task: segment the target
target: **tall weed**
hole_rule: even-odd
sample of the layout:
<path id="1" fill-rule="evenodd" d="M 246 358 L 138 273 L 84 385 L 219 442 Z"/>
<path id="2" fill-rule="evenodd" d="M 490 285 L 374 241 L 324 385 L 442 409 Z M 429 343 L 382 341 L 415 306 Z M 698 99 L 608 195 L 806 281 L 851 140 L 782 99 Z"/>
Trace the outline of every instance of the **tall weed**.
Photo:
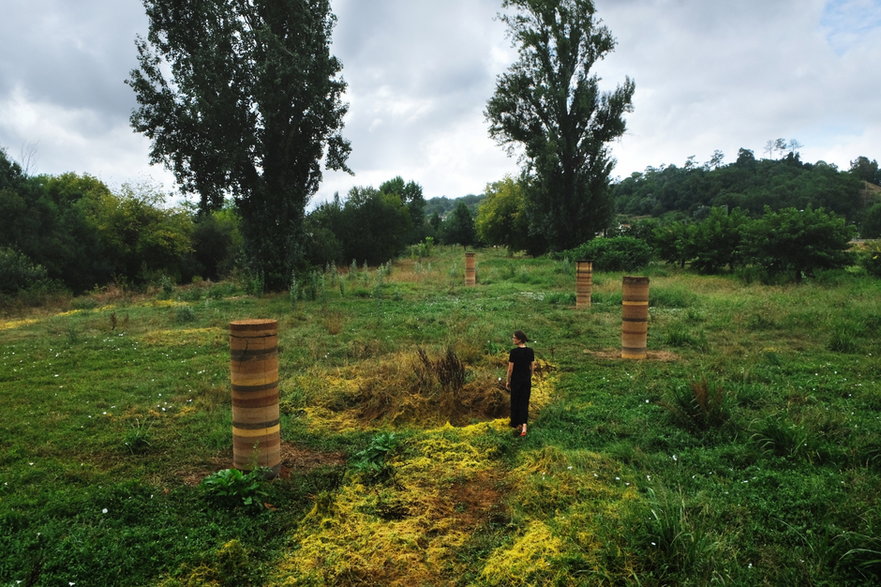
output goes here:
<path id="1" fill-rule="evenodd" d="M 706 378 L 692 382 L 686 386 L 680 386 L 672 389 L 661 403 L 671 416 L 674 422 L 681 427 L 693 433 L 704 433 L 710 430 L 719 430 L 728 424 L 731 419 L 730 395 L 720 384 L 710 384 Z"/>

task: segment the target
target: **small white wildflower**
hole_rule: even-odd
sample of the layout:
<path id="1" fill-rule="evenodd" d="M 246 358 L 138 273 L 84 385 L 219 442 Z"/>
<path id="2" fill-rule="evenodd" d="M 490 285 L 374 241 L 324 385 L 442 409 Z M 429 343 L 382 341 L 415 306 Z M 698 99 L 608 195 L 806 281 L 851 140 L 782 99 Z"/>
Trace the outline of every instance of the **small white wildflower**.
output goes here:
<path id="1" fill-rule="evenodd" d="M 108 512 L 108 508 L 103 508 L 102 510 L 102 514 L 107 514 Z"/>
<path id="2" fill-rule="evenodd" d="M 673 454 L 675 455 L 672 455 L 672 460 L 677 461 L 678 461 L 678 459 L 677 455 Z"/>

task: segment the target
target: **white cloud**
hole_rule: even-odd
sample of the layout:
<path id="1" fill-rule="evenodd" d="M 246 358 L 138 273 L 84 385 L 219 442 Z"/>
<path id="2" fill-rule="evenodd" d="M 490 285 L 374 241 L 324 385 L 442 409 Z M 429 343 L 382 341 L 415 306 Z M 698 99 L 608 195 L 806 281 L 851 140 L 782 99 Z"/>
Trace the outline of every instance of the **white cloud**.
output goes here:
<path id="1" fill-rule="evenodd" d="M 719 148 L 730 162 L 742 146 L 761 156 L 765 141 L 779 137 L 803 142 L 802 160 L 825 160 L 845 168 L 858 155 L 881 159 L 881 111 L 877 107 L 876 63 L 881 62 L 881 3 L 877 0 L 743 0 L 729 4 L 696 0 L 597 0 L 598 14 L 619 42 L 615 50 L 598 68 L 605 89 L 612 89 L 628 75 L 635 80 L 634 112 L 627 116 L 628 133 L 613 145 L 617 177 L 662 164 L 681 164 L 691 155 L 704 162 Z M 342 60 L 350 107 L 344 134 L 354 145 L 350 164 L 356 176 L 327 172 L 316 202 L 357 185 L 374 185 L 398 175 L 421 184 L 427 197 L 481 192 L 485 184 L 515 171 L 518 165 L 488 138 L 483 110 L 494 89 L 495 79 L 515 57 L 501 23 L 494 19 L 501 2 L 494 0 L 332 0 L 338 20 L 332 51 Z M 35 173 L 87 172 L 110 183 L 139 182 L 151 178 L 170 183 L 170 173 L 148 164 L 148 141 L 130 130 L 127 119 L 136 101 L 123 81 L 135 63 L 134 35 L 146 33 L 146 18 L 138 0 L 31 0 L 6 2 L 0 25 L 0 145 L 13 157 L 33 147 Z"/>

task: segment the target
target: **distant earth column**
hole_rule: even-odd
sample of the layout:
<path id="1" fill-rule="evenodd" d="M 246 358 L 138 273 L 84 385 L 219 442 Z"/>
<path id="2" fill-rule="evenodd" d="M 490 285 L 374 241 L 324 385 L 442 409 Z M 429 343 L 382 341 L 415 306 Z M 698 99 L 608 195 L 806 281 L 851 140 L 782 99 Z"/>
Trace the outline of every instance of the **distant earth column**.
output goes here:
<path id="1" fill-rule="evenodd" d="M 576 264 L 576 308 L 591 307 L 592 283 L 592 262 L 588 261 L 578 261 Z"/>
<path id="2" fill-rule="evenodd" d="M 649 277 L 631 277 L 625 276 L 623 280 L 622 295 L 622 352 L 621 357 L 625 359 L 646 359 L 647 328 L 649 303 Z"/>
<path id="3" fill-rule="evenodd" d="M 465 286 L 476 286 L 475 252 L 473 252 L 465 252 Z"/>

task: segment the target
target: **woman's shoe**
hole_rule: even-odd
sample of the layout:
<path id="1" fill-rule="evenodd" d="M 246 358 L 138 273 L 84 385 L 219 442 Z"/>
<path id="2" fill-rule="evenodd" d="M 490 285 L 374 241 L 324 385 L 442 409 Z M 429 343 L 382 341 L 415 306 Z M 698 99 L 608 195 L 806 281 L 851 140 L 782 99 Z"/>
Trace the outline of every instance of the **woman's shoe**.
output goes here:
<path id="1" fill-rule="evenodd" d="M 527 435 L 527 431 L 526 430 L 522 430 L 519 434 L 520 437 L 525 437 Z"/>

